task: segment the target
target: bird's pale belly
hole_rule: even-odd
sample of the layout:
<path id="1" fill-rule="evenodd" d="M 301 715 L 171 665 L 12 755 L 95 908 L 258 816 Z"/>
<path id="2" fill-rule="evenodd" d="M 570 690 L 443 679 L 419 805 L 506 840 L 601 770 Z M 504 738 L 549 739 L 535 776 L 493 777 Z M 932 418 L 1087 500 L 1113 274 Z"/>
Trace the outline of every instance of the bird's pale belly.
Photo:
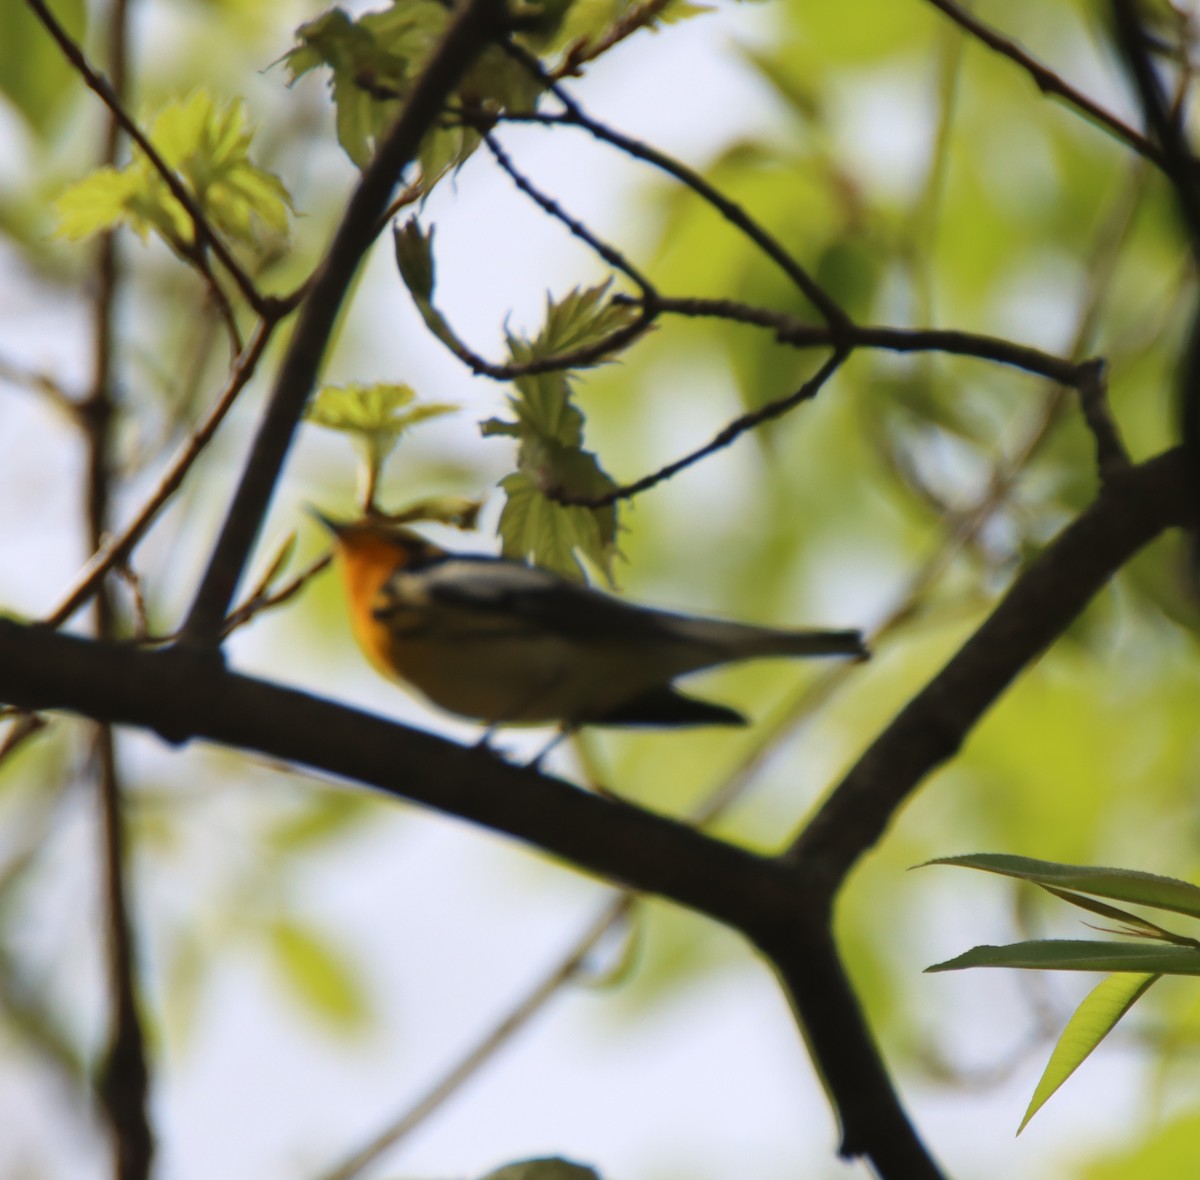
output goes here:
<path id="1" fill-rule="evenodd" d="M 581 660 L 579 646 L 548 637 L 536 639 L 524 634 L 514 638 L 474 636 L 456 643 L 423 644 L 419 639 L 407 638 L 393 645 L 392 656 L 399 675 L 435 704 L 448 711 L 494 724 L 531 724 L 598 718 L 632 697 L 669 679 L 659 668 L 648 668 L 622 645 L 598 645 Z"/>

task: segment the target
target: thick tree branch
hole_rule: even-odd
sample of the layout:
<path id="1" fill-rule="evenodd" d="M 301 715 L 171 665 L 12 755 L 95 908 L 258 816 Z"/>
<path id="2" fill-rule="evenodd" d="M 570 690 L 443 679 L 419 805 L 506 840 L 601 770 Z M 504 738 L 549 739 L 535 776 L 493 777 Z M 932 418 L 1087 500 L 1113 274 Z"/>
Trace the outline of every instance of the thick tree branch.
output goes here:
<path id="1" fill-rule="evenodd" d="M 187 642 L 203 645 L 215 644 L 264 517 L 305 404 L 311 392 L 336 319 L 358 266 L 375 237 L 378 224 L 405 167 L 414 159 L 421 142 L 462 77 L 484 48 L 504 32 L 506 12 L 504 0 L 466 0 L 415 84 L 403 108 L 350 199 L 335 236 L 307 291 L 290 343 L 224 525 L 184 627 Z"/>
<path id="2" fill-rule="evenodd" d="M 851 992 L 832 991 L 823 978 L 841 979 L 836 957 L 823 959 L 822 978 L 810 977 L 797 945 L 832 946 L 819 924 L 827 911 L 786 863 L 750 853 L 680 823 L 503 762 L 483 750 L 455 746 L 439 738 L 299 692 L 236 674 L 183 648 L 154 651 L 62 634 L 47 627 L 0 619 L 0 699 L 28 708 L 63 709 L 106 722 L 154 730 L 173 742 L 201 739 L 309 766 L 511 835 L 611 881 L 670 899 L 744 932 L 771 955 L 780 955 L 780 972 L 806 1028 L 819 1030 L 809 1041 L 821 1055 L 817 1067 L 840 1086 L 843 1075 L 873 1102 L 890 1101 L 890 1108 L 873 1112 L 878 1134 L 844 1114 L 862 1104 L 849 1089 L 832 1091 L 847 1129 L 842 1149 L 872 1157 L 881 1175 L 900 1180 L 938 1176 L 934 1167 L 909 1171 L 885 1161 L 927 1158 L 897 1101 Z"/>
<path id="3" fill-rule="evenodd" d="M 25 707 L 62 709 L 98 720 L 151 730 L 176 743 L 199 739 L 308 766 L 512 835 L 610 880 L 665 896 L 738 927 L 752 911 L 775 912 L 783 899 L 775 884 L 786 879 L 762 859 L 674 822 L 504 762 L 485 750 L 457 746 L 434 736 L 300 692 L 224 670 L 220 664 L 177 648 L 155 651 L 61 634 L 46 627 L 0 619 L 0 700 Z"/>

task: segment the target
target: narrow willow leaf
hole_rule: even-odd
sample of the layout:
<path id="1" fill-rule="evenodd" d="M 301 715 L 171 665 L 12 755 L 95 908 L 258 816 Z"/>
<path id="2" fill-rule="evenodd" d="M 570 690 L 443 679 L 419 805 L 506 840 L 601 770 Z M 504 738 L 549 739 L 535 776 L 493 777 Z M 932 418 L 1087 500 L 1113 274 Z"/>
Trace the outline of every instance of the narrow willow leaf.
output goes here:
<path id="1" fill-rule="evenodd" d="M 1200 942 L 1169 930 L 1136 914 L 1089 897 L 1047 885 L 1041 885 L 1043 889 L 1063 901 L 1113 921 L 1124 923 L 1126 927 L 1117 932 L 1129 936 L 1160 940 L 1183 946 L 1200 947 Z"/>
<path id="2" fill-rule="evenodd" d="M 1021 1132 L 1033 1116 L 1092 1052 L 1136 1002 L 1160 976 L 1153 974 L 1113 974 L 1104 979 L 1081 1003 L 1066 1025 L 1038 1083 L 1017 1132 Z"/>
<path id="3" fill-rule="evenodd" d="M 1200 887 L 1180 880 L 1139 871 L 1104 867 L 1076 866 L 1002 854 L 974 854 L 933 860 L 929 864 L 967 867 L 1025 880 L 1041 885 L 1157 908 L 1200 918 Z"/>
<path id="4" fill-rule="evenodd" d="M 1147 945 L 1143 943 L 1126 944 L 1097 940 L 1033 940 L 1002 946 L 978 946 L 953 959 L 925 968 L 930 973 L 978 967 L 997 967 L 1042 970 L 1067 970 L 1109 972 L 1136 972 L 1175 975 L 1200 975 L 1200 950 L 1192 947 Z"/>

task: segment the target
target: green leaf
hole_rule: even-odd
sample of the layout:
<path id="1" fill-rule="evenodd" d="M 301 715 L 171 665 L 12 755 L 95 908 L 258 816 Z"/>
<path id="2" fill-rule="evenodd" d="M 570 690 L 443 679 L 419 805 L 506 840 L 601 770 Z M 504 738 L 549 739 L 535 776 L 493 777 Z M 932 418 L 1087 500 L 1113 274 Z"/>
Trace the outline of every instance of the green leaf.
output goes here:
<path id="1" fill-rule="evenodd" d="M 937 859 L 927 863 L 968 867 L 1030 881 L 1037 884 L 1156 908 L 1200 918 L 1200 888 L 1184 881 L 1139 871 L 1100 867 L 1076 866 L 1002 854 L 976 854 L 965 856 Z"/>
<path id="2" fill-rule="evenodd" d="M 253 133 L 247 126 L 244 105 L 239 99 L 220 105 L 206 92 L 198 89 L 185 99 L 167 105 L 152 123 L 147 134 L 164 162 L 187 187 L 210 224 L 224 236 L 253 248 L 263 245 L 263 237 L 278 238 L 287 235 L 291 199 L 279 178 L 252 163 L 249 155 Z M 196 237 L 190 217 L 145 155 L 136 149 L 130 163 L 121 169 L 101 168 L 70 187 L 55 201 L 61 235 L 76 239 L 125 223 L 141 237 L 154 230 L 176 249 L 186 249 Z"/>
<path id="3" fill-rule="evenodd" d="M 413 297 L 419 304 L 431 300 L 435 286 L 435 269 L 432 246 L 435 229 L 431 226 L 427 234 L 423 232 L 417 218 L 413 217 L 394 229 L 393 236 L 395 257 L 402 280 Z"/>
<path id="4" fill-rule="evenodd" d="M 575 288 L 557 303 L 548 297 L 545 325 L 531 348 L 537 357 L 552 356 L 598 344 L 612 334 L 636 321 L 640 312 L 634 305 L 608 299 L 611 280 L 589 288 Z M 600 357 L 589 365 L 602 364 L 606 358 Z"/>
<path id="5" fill-rule="evenodd" d="M 1018 1129 L 1018 1135 L 1049 1098 L 1085 1060 L 1133 1005 L 1160 976 L 1153 974 L 1114 974 L 1101 981 L 1078 1007 L 1063 1030 L 1039 1081 Z"/>
<path id="6" fill-rule="evenodd" d="M 409 385 L 378 383 L 373 385 L 353 384 L 341 387 L 328 386 L 321 389 L 305 411 L 305 417 L 318 425 L 348 434 L 358 446 L 362 459 L 360 471 L 360 500 L 364 510 L 375 511 L 375 497 L 383 465 L 403 434 L 416 424 L 454 412 L 459 408 L 449 403 L 415 403 L 416 395 Z"/>
<path id="7" fill-rule="evenodd" d="M 1064 970 L 1110 972 L 1135 972 L 1165 975 L 1200 975 L 1200 948 L 1176 946 L 1148 946 L 1142 943 L 1129 944 L 1098 940 L 1031 940 L 1003 946 L 978 946 L 953 959 L 925 968 L 932 973 L 979 967 L 997 967 L 1042 970 Z"/>
<path id="8" fill-rule="evenodd" d="M 431 301 L 437 279 L 432 247 L 435 228 L 431 226 L 427 234 L 423 232 L 415 216 L 393 231 L 395 257 L 402 279 L 410 293 L 426 325 L 435 336 L 453 351 L 461 351 L 462 347 L 448 323 Z"/>
<path id="9" fill-rule="evenodd" d="M 585 417 L 574 401 L 571 377 L 565 370 L 520 375 L 513 382 L 517 393 L 509 399 L 516 421 L 489 419 L 480 427 L 484 436 L 518 438 L 518 471 L 500 483 L 508 498 L 499 524 L 505 556 L 527 560 L 578 579 L 585 575 L 584 558 L 597 566 L 611 582 L 619 519 L 614 505 L 594 507 L 561 503 L 562 499 L 599 499 L 616 489 L 616 484 L 602 468 L 596 455 L 582 447 Z M 532 341 L 509 334 L 510 361 L 517 366 L 558 357 L 601 342 L 636 320 L 636 309 L 607 299 L 608 283 L 589 288 L 576 288 L 558 302 L 548 299 L 545 323 Z M 603 363 L 600 356 L 588 365 Z"/>
<path id="10" fill-rule="evenodd" d="M 141 237 L 145 237 L 152 224 L 148 218 L 132 216 L 144 186 L 142 177 L 129 170 L 119 171 L 110 167 L 102 167 L 75 183 L 58 197 L 54 204 L 59 220 L 58 233 L 69 240 L 81 240 L 125 222 Z"/>
<path id="11" fill-rule="evenodd" d="M 540 1158 L 510 1164 L 487 1174 L 482 1180 L 600 1180 L 600 1175 L 595 1169 L 559 1158 Z"/>
<path id="12" fill-rule="evenodd" d="M 1178 945 L 1200 947 L 1200 941 L 1180 935 L 1131 912 L 1080 894 L 1076 894 L 1043 884 L 1044 889 L 1061 900 L 1107 919 L 1125 924 L 1125 928 L 1114 932 L 1131 936 L 1165 941 Z"/>
<path id="13" fill-rule="evenodd" d="M 29 7 L 22 2 L 10 2 L 5 5 L 2 34 L 0 38 L 0 93 L 7 97 L 37 134 L 45 135 L 65 106 L 80 90 L 81 79 Z M 82 42 L 85 36 L 87 17 L 85 0 L 56 0 L 53 14 L 76 44 Z"/>
<path id="14" fill-rule="evenodd" d="M 528 561 L 578 580 L 584 577 L 585 569 L 580 558 L 590 559 L 612 581 L 611 565 L 615 552 L 615 513 L 612 508 L 602 509 L 563 505 L 547 497 L 525 471 L 517 471 L 504 478 L 499 484 L 507 496 L 498 527 L 505 557 Z"/>
<path id="15" fill-rule="evenodd" d="M 339 1031 L 360 1032 L 370 1020 L 370 1010 L 362 984 L 342 953 L 327 939 L 312 929 L 287 920 L 278 920 L 269 929 L 271 951 L 274 963 L 288 987 L 312 1014 Z"/>
<path id="16" fill-rule="evenodd" d="M 377 383 L 369 385 L 356 383 L 343 386 L 326 386 L 321 389 L 305 411 L 305 418 L 319 426 L 349 434 L 363 447 L 368 462 L 377 470 L 405 432 L 418 423 L 455 412 L 459 407 L 449 403 L 416 403 L 416 392 L 406 384 Z"/>
<path id="17" fill-rule="evenodd" d="M 297 45 L 283 59 L 293 81 L 322 64 L 331 71 L 330 83 L 334 99 L 339 143 L 360 169 L 368 163 L 446 29 L 449 11 L 436 0 L 397 0 L 386 10 L 366 13 L 355 21 L 337 8 L 296 29 Z M 498 47 L 489 47 L 462 79 L 455 101 L 496 114 L 505 109 L 531 109 L 541 89 L 540 80 Z M 479 133 L 461 125 L 438 125 L 427 134 L 418 152 L 426 192 L 440 177 L 465 160 L 480 142 Z"/>

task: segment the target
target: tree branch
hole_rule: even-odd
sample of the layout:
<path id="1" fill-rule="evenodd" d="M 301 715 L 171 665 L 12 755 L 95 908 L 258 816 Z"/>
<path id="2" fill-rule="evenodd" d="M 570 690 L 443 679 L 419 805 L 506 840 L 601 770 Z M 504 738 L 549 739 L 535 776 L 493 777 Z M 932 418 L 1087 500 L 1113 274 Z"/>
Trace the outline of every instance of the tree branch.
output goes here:
<path id="1" fill-rule="evenodd" d="M 414 159 L 425 134 L 434 123 L 461 78 L 485 47 L 503 32 L 506 12 L 503 0 L 464 0 L 459 10 L 350 199 L 329 249 L 309 284 L 294 331 L 231 506 L 184 627 L 185 641 L 199 646 L 214 646 L 264 517 L 305 404 L 311 392 L 338 313 L 363 256 L 376 237 L 376 228 L 404 168 Z"/>
<path id="2" fill-rule="evenodd" d="M 1135 151 L 1160 167 L 1164 166 L 1164 155 L 1158 146 L 1149 139 L 1070 85 L 1058 74 L 1031 56 L 1014 40 L 996 31 L 953 0 L 929 0 L 930 3 L 986 47 L 1007 58 L 1027 72 L 1041 92 L 1060 98 Z"/>
<path id="3" fill-rule="evenodd" d="M 299 692 L 238 675 L 180 650 L 149 652 L 0 619 L 0 698 L 31 709 L 62 708 L 100 720 L 152 729 L 176 742 L 199 738 L 313 767 L 509 834 L 614 882 L 663 896 L 742 931 L 774 960 L 843 1121 L 843 1152 L 868 1156 L 885 1177 L 937 1176 L 937 1169 L 904 1117 L 835 952 L 828 926 L 833 895 L 858 856 L 879 838 L 891 817 L 920 781 L 954 752 L 993 701 L 1071 621 L 1119 566 L 1162 530 L 1188 520 L 1181 453 L 1174 450 L 1113 478 L 1088 510 L 1027 569 L 979 631 L 873 744 L 784 857 L 762 858 L 674 822 L 427 735 Z"/>
<path id="4" fill-rule="evenodd" d="M 871 745 L 792 844 L 785 857 L 808 877 L 814 874 L 831 897 L 861 854 L 881 837 L 894 814 L 923 779 L 958 751 L 970 732 L 999 696 L 1071 623 L 1119 568 L 1165 528 L 1190 523 L 1183 452 L 1177 449 L 1111 477 L 1094 503 L 1056 538 L 1018 578 L 988 619 Z"/>

